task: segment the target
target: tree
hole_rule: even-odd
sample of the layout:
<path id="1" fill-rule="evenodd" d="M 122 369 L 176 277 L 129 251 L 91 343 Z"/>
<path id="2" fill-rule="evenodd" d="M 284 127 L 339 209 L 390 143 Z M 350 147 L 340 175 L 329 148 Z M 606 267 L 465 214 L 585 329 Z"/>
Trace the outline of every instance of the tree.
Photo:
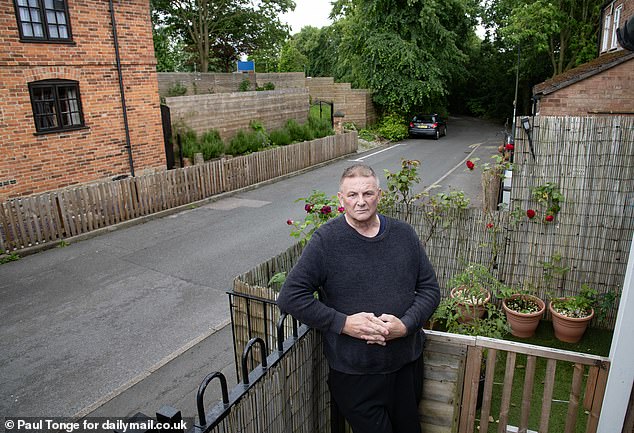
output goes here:
<path id="1" fill-rule="evenodd" d="M 278 15 L 295 8 L 293 0 L 265 0 L 254 2 L 247 0 L 152 0 L 153 20 L 155 27 L 167 27 L 180 36 L 193 53 L 200 71 L 207 72 L 211 68 L 230 72 L 241 54 L 249 54 L 259 49 L 272 47 L 288 36 L 288 27 L 280 22 Z"/>
<path id="2" fill-rule="evenodd" d="M 533 59 L 543 54 L 547 55 L 551 68 L 551 76 L 557 75 L 580 64 L 588 61 L 596 56 L 596 44 L 599 26 L 599 14 L 603 0 L 560 0 L 556 1 L 536 0 L 491 0 L 486 7 L 492 10 L 489 17 L 496 17 L 495 22 L 488 24 L 499 28 L 497 37 L 508 40 L 508 45 L 520 46 L 524 56 Z"/>
<path id="3" fill-rule="evenodd" d="M 357 87 L 370 88 L 374 93 L 374 101 L 385 110 L 407 113 L 420 109 L 441 111 L 446 105 L 446 99 L 454 82 L 459 81 L 466 72 L 465 67 L 467 57 L 465 51 L 470 35 L 474 32 L 477 2 L 473 0 L 448 0 L 441 3 L 419 0 L 339 0 L 334 7 L 334 15 L 340 17 L 342 36 L 337 65 L 337 75 Z"/>

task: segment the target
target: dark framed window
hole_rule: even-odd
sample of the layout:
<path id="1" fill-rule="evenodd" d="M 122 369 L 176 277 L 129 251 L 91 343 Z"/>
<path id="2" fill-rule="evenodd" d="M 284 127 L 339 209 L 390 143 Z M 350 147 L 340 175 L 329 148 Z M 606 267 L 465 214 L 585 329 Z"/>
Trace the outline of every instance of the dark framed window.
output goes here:
<path id="1" fill-rule="evenodd" d="M 21 40 L 26 41 L 72 42 L 71 30 L 67 4 L 66 0 L 14 0 L 19 31 Z"/>
<path id="2" fill-rule="evenodd" d="M 29 83 L 29 89 L 36 129 L 38 133 L 52 132 L 77 129 L 84 127 L 84 123 L 78 82 L 67 80 L 43 80 Z"/>

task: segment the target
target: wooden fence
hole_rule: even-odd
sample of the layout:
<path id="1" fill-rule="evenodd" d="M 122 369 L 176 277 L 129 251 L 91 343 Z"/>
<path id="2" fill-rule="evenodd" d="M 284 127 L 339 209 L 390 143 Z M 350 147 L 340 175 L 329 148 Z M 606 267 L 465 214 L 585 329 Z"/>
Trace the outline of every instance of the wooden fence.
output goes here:
<path id="1" fill-rule="evenodd" d="M 356 131 L 259 152 L 244 156 L 207 162 L 199 165 L 115 181 L 92 184 L 26 197 L 11 199 L 0 204 L 0 253 L 18 252 L 24 248 L 55 242 L 102 228 L 184 205 L 222 193 L 235 190 L 298 171 L 341 156 L 356 152 L 358 145 Z"/>

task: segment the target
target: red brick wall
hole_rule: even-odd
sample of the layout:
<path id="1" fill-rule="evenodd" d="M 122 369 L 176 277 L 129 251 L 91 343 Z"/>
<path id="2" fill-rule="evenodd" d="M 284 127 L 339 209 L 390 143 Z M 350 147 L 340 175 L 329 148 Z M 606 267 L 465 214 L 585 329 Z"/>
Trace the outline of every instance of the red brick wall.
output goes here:
<path id="1" fill-rule="evenodd" d="M 553 115 L 561 115 L 582 116 L 590 114 L 608 114 L 612 113 L 625 114 L 634 114 L 634 58 L 601 73 L 583 80 L 552 93 L 543 96 L 539 104 L 539 114 L 544 116 Z"/>
<path id="2" fill-rule="evenodd" d="M 108 0 L 67 0 L 74 44 L 20 42 L 13 1 L 0 2 L 0 99 L 0 201 L 12 197 L 31 194 L 130 173 L 127 151 L 125 147 L 125 133 Z M 157 80 L 152 39 L 148 0 L 114 0 L 132 151 L 136 175 L 148 169 L 163 169 L 165 164 Z M 86 129 L 35 135 L 35 127 L 28 89 L 28 82 L 44 79 L 66 79 L 78 81 Z"/>

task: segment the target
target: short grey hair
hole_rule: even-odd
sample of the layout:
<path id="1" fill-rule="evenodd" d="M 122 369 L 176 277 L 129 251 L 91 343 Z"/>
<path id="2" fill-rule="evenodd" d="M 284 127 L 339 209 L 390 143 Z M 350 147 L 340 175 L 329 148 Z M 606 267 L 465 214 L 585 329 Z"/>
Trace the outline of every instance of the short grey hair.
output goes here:
<path id="1" fill-rule="evenodd" d="M 372 177 L 375 179 L 377 187 L 381 188 L 380 187 L 380 181 L 374 170 L 369 165 L 361 164 L 356 164 L 348 167 L 344 170 L 340 179 L 339 187 L 340 189 L 343 182 L 345 178 L 364 177 Z"/>

